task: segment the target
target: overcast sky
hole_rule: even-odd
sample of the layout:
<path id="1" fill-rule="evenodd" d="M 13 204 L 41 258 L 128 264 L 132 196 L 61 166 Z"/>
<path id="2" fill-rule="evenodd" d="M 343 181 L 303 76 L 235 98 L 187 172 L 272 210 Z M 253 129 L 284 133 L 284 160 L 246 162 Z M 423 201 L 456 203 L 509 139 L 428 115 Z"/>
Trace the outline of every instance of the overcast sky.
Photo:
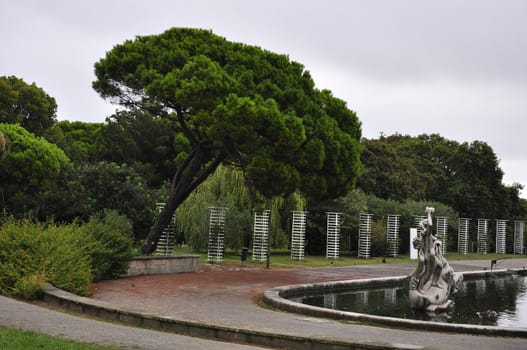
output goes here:
<path id="1" fill-rule="evenodd" d="M 93 64 L 115 45 L 139 35 L 158 34 L 172 27 L 192 27 L 209 29 L 229 40 L 255 45 L 274 52 L 288 54 L 292 60 L 302 63 L 311 73 L 318 88 L 330 90 L 358 114 L 363 126 L 363 137 L 378 138 L 381 133 L 388 135 L 396 132 L 412 135 L 438 133 L 447 138 L 461 142 L 479 140 L 487 142 L 498 155 L 506 184 L 517 182 L 527 186 L 527 155 L 524 136 L 527 125 L 527 1 L 519 0 L 356 0 L 255 0 L 98 0 L 82 1 L 60 0 L 2 0 L 0 11 L 0 75 L 14 75 L 30 83 L 34 82 L 57 100 L 59 119 L 101 122 L 117 108 L 101 99 L 90 86 L 94 79 Z"/>

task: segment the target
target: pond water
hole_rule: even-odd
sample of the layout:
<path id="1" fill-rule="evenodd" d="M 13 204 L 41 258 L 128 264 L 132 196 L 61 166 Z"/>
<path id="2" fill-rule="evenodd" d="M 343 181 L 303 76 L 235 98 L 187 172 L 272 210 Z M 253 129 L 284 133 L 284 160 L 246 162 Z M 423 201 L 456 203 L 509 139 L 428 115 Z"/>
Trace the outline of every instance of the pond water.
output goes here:
<path id="1" fill-rule="evenodd" d="M 363 313 L 383 316 L 454 323 L 492 325 L 506 327 L 527 327 L 527 277 L 514 275 L 507 277 L 493 277 L 485 279 L 464 281 L 459 290 L 453 297 L 454 305 L 446 314 L 429 314 L 412 310 L 408 302 L 407 291 L 402 287 L 366 290 L 341 291 L 320 295 L 309 295 L 292 298 L 294 301 L 310 305 L 345 311 Z M 485 317 L 481 318 L 477 313 L 492 310 L 496 312 L 496 317 L 489 318 Z"/>

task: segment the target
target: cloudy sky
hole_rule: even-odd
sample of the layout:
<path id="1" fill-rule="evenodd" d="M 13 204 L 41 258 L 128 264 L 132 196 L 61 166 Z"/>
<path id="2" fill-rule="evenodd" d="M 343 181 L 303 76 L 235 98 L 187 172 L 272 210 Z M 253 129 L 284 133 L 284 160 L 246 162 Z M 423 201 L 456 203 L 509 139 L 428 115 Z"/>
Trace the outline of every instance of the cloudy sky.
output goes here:
<path id="1" fill-rule="evenodd" d="M 388 135 L 398 132 L 404 134 L 438 133 L 447 138 L 461 142 L 479 140 L 487 142 L 500 158 L 506 184 L 517 182 L 527 186 L 527 155 L 524 136 L 527 124 L 527 0 L 449 0 L 433 1 L 411 0 L 172 0 L 98 0 L 82 1 L 60 0 L 2 0 L 0 15 L 0 75 L 14 75 L 30 83 L 34 82 L 57 100 L 59 119 L 101 122 L 117 108 L 101 99 L 92 89 L 93 65 L 115 45 L 138 35 L 158 34 L 171 27 L 193 27 L 209 29 L 228 40 L 242 42 L 289 55 L 292 60 L 302 63 L 311 73 L 318 88 L 330 89 L 356 111 L 363 125 L 363 136 L 376 139 L 382 133 Z"/>

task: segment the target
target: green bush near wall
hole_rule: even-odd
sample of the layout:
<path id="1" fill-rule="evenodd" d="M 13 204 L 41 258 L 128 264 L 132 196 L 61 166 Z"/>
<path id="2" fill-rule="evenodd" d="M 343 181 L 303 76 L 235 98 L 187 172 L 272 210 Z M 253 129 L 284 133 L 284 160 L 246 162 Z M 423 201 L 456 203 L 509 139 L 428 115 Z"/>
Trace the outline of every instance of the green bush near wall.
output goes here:
<path id="1" fill-rule="evenodd" d="M 34 223 L 28 220 L 17 221 L 9 220 L 0 227 L 0 294 L 11 296 L 35 297 L 42 289 L 46 282 L 60 288 L 79 295 L 89 295 L 93 280 L 114 277 L 126 271 L 128 263 L 132 255 L 132 240 L 130 232 L 122 232 L 132 226 L 121 217 L 112 211 L 81 225 L 77 223 L 65 225 Z"/>
<path id="2" fill-rule="evenodd" d="M 81 295 L 89 295 L 92 280 L 91 267 L 91 259 L 83 241 L 77 233 L 78 225 L 59 226 L 36 224 L 24 219 L 24 221 L 10 221 L 3 225 L 0 230 L 0 283 L 0 293 L 9 296 L 18 295 L 31 297 L 40 289 L 28 282 L 33 281 L 48 282 L 59 288 Z M 34 293 L 29 293 L 32 288 Z"/>
<path id="3" fill-rule="evenodd" d="M 92 273 L 95 280 L 108 279 L 115 278 L 127 272 L 129 262 L 133 255 L 133 224 L 124 216 L 119 214 L 115 211 L 106 211 L 97 216 L 92 217 L 89 222 L 79 227 L 82 237 L 86 238 L 86 243 L 91 259 Z"/>

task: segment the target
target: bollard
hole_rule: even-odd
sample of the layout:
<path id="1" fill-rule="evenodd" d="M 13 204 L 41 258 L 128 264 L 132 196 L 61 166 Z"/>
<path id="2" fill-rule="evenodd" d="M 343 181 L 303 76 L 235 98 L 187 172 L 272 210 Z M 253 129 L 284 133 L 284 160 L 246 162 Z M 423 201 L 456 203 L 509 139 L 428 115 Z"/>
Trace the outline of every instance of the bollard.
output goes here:
<path id="1" fill-rule="evenodd" d="M 242 247 L 241 257 L 241 261 L 242 263 L 246 261 L 247 259 L 248 251 L 248 247 Z"/>

